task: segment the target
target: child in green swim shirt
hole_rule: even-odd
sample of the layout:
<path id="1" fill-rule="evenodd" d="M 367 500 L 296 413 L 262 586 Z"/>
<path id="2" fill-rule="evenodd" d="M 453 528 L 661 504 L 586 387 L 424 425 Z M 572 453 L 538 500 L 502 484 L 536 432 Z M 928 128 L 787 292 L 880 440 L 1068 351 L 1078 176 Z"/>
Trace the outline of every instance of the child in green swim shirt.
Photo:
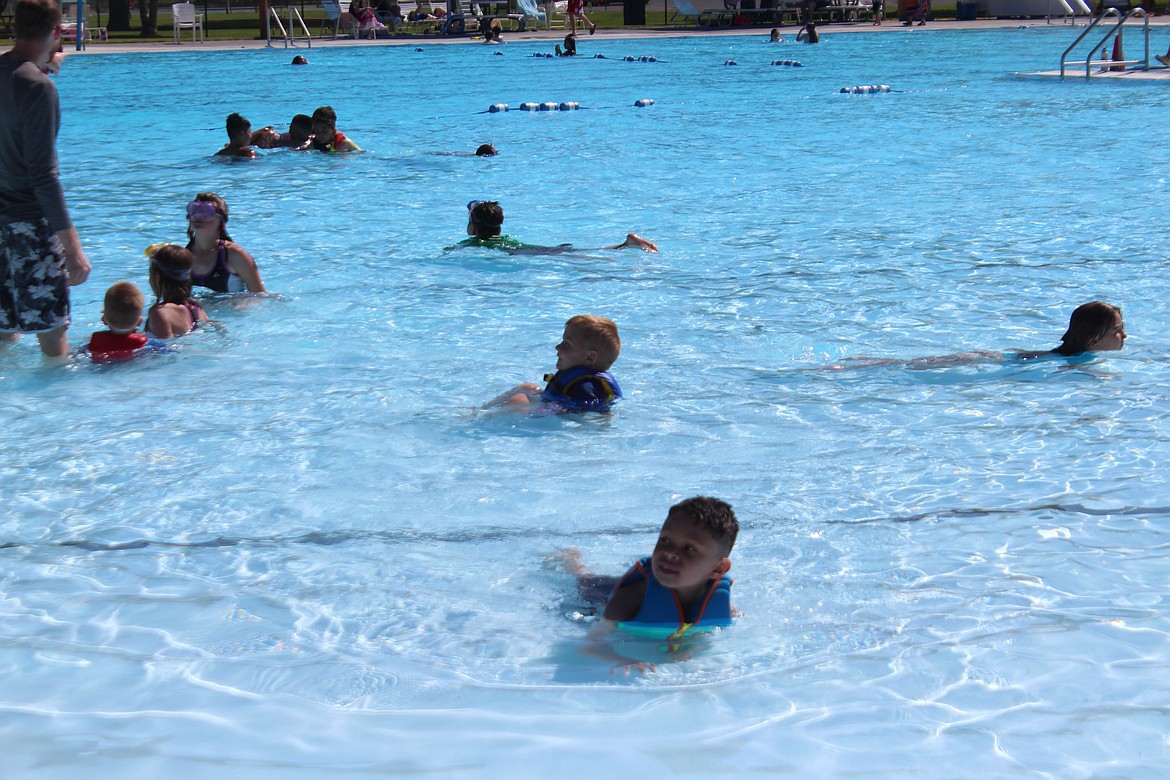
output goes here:
<path id="1" fill-rule="evenodd" d="M 573 249 L 571 244 L 563 244 L 553 247 L 525 244 L 514 237 L 500 234 L 504 216 L 503 210 L 498 202 L 474 200 L 467 204 L 468 214 L 467 234 L 472 237 L 459 242 L 458 247 L 483 247 L 502 250 L 514 254 L 560 254 Z M 623 243 L 605 248 L 612 249 L 636 247 L 648 252 L 657 253 L 658 249 L 655 244 L 633 233 L 629 233 Z"/>

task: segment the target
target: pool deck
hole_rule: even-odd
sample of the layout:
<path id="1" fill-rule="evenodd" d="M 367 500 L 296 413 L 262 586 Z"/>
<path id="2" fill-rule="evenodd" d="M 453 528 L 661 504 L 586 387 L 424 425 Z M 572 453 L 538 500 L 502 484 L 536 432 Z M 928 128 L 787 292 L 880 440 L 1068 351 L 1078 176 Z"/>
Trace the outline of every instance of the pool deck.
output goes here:
<path id="1" fill-rule="evenodd" d="M 923 34 L 938 30 L 986 29 L 1005 29 L 1031 27 L 1068 27 L 1058 22 L 1049 25 L 1042 19 L 982 19 L 971 21 L 939 20 L 922 27 L 905 27 L 895 19 L 889 19 L 879 27 L 867 21 L 851 23 L 846 22 L 818 25 L 818 31 L 823 35 L 856 32 Z M 65 49 L 72 54 L 91 54 L 137 52 L 172 52 L 186 50 L 232 50 L 265 48 L 266 40 L 253 40 L 210 41 L 203 43 L 193 43 L 187 38 L 179 45 L 172 41 L 133 43 L 93 43 L 85 51 L 75 52 L 70 44 Z M 590 40 L 735 35 L 767 35 L 767 26 L 714 29 L 676 26 L 665 27 L 600 29 Z M 467 44 L 484 45 L 481 38 L 472 37 L 405 36 L 376 40 L 346 38 L 312 38 L 312 49 L 354 46 L 421 46 Z M 1122 72 L 1095 73 L 1092 79 L 1151 80 L 1170 80 L 1170 71 L 1155 63 L 1150 71 L 1127 70 Z M 505 32 L 505 42 L 562 41 L 566 31 L 531 29 L 523 32 Z M 1151 37 L 1159 41 L 1164 40 L 1160 28 L 1170 26 L 1170 15 L 1150 17 L 1150 27 L 1156 28 Z M 288 49 L 291 53 L 310 54 L 311 48 L 302 44 Z M 784 36 L 794 36 L 799 27 L 787 24 L 781 30 Z M 1060 78 L 1059 70 L 1027 75 Z M 284 48 L 282 41 L 275 40 L 272 45 L 276 48 Z M 1157 54 L 1161 52 L 1161 42 L 1153 46 Z M 1083 26 L 1083 18 L 1077 24 Z"/>

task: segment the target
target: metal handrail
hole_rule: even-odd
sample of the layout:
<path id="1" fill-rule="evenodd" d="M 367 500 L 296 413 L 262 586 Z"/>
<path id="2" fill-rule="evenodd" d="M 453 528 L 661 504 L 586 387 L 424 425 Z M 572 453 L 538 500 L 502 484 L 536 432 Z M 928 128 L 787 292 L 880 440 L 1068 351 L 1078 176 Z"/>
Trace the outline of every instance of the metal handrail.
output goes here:
<path id="1" fill-rule="evenodd" d="M 300 37 L 294 38 L 289 31 L 295 29 L 294 17 L 304 32 L 304 37 L 308 43 L 308 47 L 312 48 L 312 36 L 298 10 L 294 6 L 289 5 L 289 23 L 287 31 L 276 8 L 269 6 L 269 15 L 266 21 L 266 47 L 271 47 L 271 22 L 275 21 L 286 49 L 290 46 L 297 47 L 296 40 Z"/>
<path id="2" fill-rule="evenodd" d="M 312 48 L 312 36 L 299 11 L 294 6 L 289 5 L 289 25 L 290 31 L 294 27 L 293 20 L 294 16 L 304 32 L 304 38 L 308 43 L 308 47 Z M 295 46 L 295 42 L 292 44 Z"/>
<path id="3" fill-rule="evenodd" d="M 271 47 L 271 25 L 272 21 L 275 20 L 276 24 L 279 29 L 286 48 L 288 48 L 289 38 L 288 34 L 283 25 L 275 8 L 268 6 L 269 13 L 266 19 L 266 47 Z"/>
<path id="4" fill-rule="evenodd" d="M 1060 6 L 1064 8 L 1064 13 L 1057 16 L 1062 22 L 1066 17 L 1072 26 L 1077 26 L 1076 20 L 1078 14 L 1083 15 L 1088 17 L 1092 17 L 1092 10 L 1084 0 L 1056 0 Z M 1046 24 L 1051 25 L 1054 15 L 1050 12 L 1046 18 Z M 1051 9 L 1052 0 L 1050 0 L 1049 9 Z"/>
<path id="5" fill-rule="evenodd" d="M 1092 22 L 1062 54 L 1060 68 L 1061 77 L 1065 77 L 1068 56 L 1089 34 L 1095 28 L 1108 18 L 1117 18 L 1115 22 L 1105 32 L 1099 41 L 1091 47 L 1084 63 L 1086 79 L 1091 78 L 1093 61 L 1092 54 L 1115 33 L 1123 39 L 1125 22 L 1136 16 L 1142 19 L 1143 23 L 1144 45 L 1145 56 L 1143 61 L 1126 61 L 1142 65 L 1144 70 L 1148 70 L 1150 57 L 1149 40 L 1149 20 L 1148 13 L 1141 7 L 1132 9 L 1123 15 L 1117 8 L 1110 7 Z"/>

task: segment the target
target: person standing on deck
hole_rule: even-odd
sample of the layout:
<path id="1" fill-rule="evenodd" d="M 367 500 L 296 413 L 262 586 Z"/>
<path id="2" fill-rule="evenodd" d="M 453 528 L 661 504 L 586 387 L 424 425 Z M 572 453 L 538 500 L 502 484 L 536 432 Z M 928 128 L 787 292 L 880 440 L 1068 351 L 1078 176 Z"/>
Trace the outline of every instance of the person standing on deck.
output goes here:
<path id="1" fill-rule="evenodd" d="M 63 55 L 58 53 L 61 31 L 61 11 L 55 0 L 18 0 L 13 17 L 15 46 L 0 58 L 0 345 L 14 342 L 21 332 L 36 333 L 43 353 L 53 358 L 68 353 L 67 329 L 70 323 L 69 286 L 85 283 L 91 268 L 69 215 L 59 177 L 55 144 L 60 122 L 60 110 L 56 87 L 47 74 L 59 72 Z"/>

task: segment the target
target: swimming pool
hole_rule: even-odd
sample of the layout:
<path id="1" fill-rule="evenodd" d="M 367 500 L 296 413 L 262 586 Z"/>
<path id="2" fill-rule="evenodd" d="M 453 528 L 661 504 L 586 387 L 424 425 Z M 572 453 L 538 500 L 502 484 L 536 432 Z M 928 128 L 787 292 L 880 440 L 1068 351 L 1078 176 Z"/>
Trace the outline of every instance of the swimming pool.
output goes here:
<path id="1" fill-rule="evenodd" d="M 232 205 L 231 234 L 256 256 L 272 298 L 208 300 L 220 327 L 182 339 L 180 352 L 113 367 L 45 368 L 30 342 L 0 356 L 4 408 L 0 604 L 0 737 L 10 778 L 117 777 L 561 776 L 994 777 L 1153 777 L 1166 765 L 1167 631 L 1166 322 L 1166 92 L 1156 85 L 1057 84 L 1010 74 L 1053 67 L 1071 31 L 1035 28 L 984 32 L 913 30 L 826 36 L 818 47 L 764 44 L 765 36 L 582 42 L 608 59 L 535 60 L 536 45 L 311 50 L 309 68 L 289 68 L 289 51 L 80 56 L 65 63 L 61 155 L 68 197 L 95 273 L 75 294 L 75 344 L 97 328 L 104 288 L 123 277 L 145 286 L 144 245 L 183 238 L 183 206 L 196 191 L 216 190 Z M 745 616 L 694 659 L 626 680 L 581 657 L 570 582 L 546 557 L 574 545 L 597 571 L 617 573 L 647 550 L 670 504 L 692 494 L 715 494 L 733 503 L 744 526 L 734 555 L 735 603 Z M 586 310 L 616 319 L 625 344 L 614 371 L 628 394 L 613 416 L 526 417 L 479 410 L 495 393 L 550 370 L 564 319 Z M 913 371 L 898 365 L 825 371 L 857 355 L 897 358 L 1055 345 L 1074 305 L 1097 298 L 1122 305 L 1132 338 L 1126 351 L 1084 363 L 992 364 Z M 225 114 L 238 110 L 259 126 L 329 102 L 366 154 L 342 158 L 274 153 L 251 164 L 215 164 Z M 662 254 L 598 250 L 553 259 L 456 251 L 469 198 L 500 199 L 509 232 L 531 242 L 601 248 L 634 229 L 658 242 Z M 485 114 L 492 102 L 580 101 L 578 112 Z M 841 86 L 889 83 L 898 93 L 848 97 Z M 491 139 L 503 154 L 491 161 L 454 155 Z"/>

